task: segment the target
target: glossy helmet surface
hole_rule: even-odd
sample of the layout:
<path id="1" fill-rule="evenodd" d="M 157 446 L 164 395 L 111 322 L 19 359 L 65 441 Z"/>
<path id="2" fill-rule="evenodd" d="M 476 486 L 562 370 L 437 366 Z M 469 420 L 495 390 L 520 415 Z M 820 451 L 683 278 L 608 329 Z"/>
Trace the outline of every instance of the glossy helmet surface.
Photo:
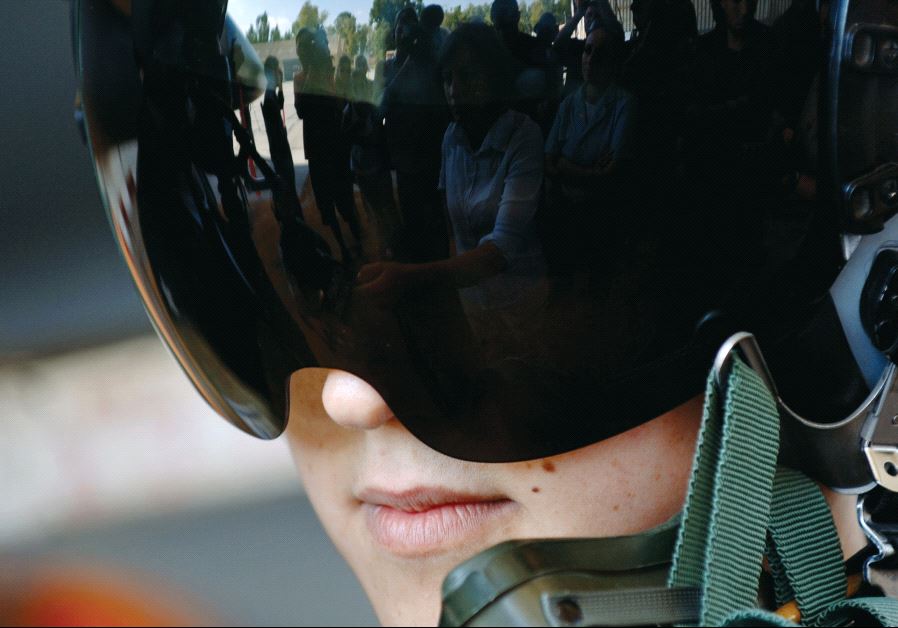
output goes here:
<path id="1" fill-rule="evenodd" d="M 785 402 L 795 414 L 825 430 L 857 412 L 877 390 L 898 343 L 898 297 L 891 284 L 895 258 L 896 64 L 898 6 L 885 0 L 825 5 L 796 1 L 785 13 L 773 3 L 743 25 L 744 51 L 728 51 L 725 15 L 715 27 L 710 4 L 657 0 L 639 18 L 650 27 L 636 30 L 628 12 L 596 11 L 597 37 L 548 40 L 515 30 L 462 26 L 451 10 L 437 29 L 414 8 L 375 17 L 363 48 L 327 25 L 294 27 L 285 41 L 259 41 L 260 32 L 228 15 L 227 0 L 79 0 L 75 18 L 83 107 L 97 177 L 117 240 L 157 330 L 211 406 L 232 423 L 257 437 L 275 438 L 286 426 L 290 376 L 309 366 L 346 370 L 372 384 L 406 428 L 428 446 L 456 458 L 489 462 L 531 459 L 573 450 L 642 424 L 700 393 L 714 354 L 728 335 L 746 329 L 758 337 Z M 837 486 L 857 488 L 870 482 L 861 467 L 828 468 L 832 455 L 820 449 L 798 455 L 798 463 Z M 462 69 L 489 94 L 476 108 L 452 92 Z M 489 113 L 491 125 L 475 150 L 471 129 Z M 240 3 L 240 20 L 266 11 L 261 0 L 248 13 Z M 321 6 L 336 17 L 344 6 Z"/>

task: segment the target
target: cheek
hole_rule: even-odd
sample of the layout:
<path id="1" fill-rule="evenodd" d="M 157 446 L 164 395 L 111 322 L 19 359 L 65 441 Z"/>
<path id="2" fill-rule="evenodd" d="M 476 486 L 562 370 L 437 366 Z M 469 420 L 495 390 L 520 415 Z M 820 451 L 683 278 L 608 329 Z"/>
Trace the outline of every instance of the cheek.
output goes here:
<path id="1" fill-rule="evenodd" d="M 292 447 L 296 444 L 301 447 L 316 450 L 339 448 L 346 446 L 353 435 L 353 430 L 343 427 L 332 419 L 325 405 L 325 392 L 330 381 L 334 379 L 331 375 L 341 376 L 341 372 L 329 369 L 305 368 L 293 374 L 290 381 L 289 410 L 289 419 L 286 433 Z M 346 412 L 350 414 L 353 407 L 352 400 L 344 403 Z"/>
<path id="2" fill-rule="evenodd" d="M 520 500 L 526 507 L 528 523 L 538 535 L 551 537 L 604 536 L 628 533 L 626 522 L 635 520 L 639 510 L 637 502 L 642 491 L 641 475 L 633 470 L 621 451 L 599 445 L 533 463 L 527 474 L 527 481 L 520 486 Z"/>
<path id="3" fill-rule="evenodd" d="M 334 422 L 325 411 L 322 401 L 322 391 L 329 371 L 322 369 L 304 369 L 293 375 L 290 385 L 290 412 L 286 435 L 294 461 L 310 498 L 318 511 L 330 507 L 325 504 L 333 504 L 337 507 L 345 507 L 346 484 L 351 481 L 353 452 L 358 447 L 361 436 L 358 432 L 342 427 Z"/>
<path id="4" fill-rule="evenodd" d="M 358 548 L 352 546 L 352 540 L 359 538 L 358 530 L 354 529 L 355 521 L 352 515 L 356 506 L 350 492 L 353 475 L 352 467 L 347 462 L 352 459 L 350 452 L 344 451 L 346 444 L 332 438 L 324 439 L 313 431 L 305 432 L 292 431 L 288 428 L 288 439 L 292 455 L 307 496 L 323 527 L 341 555 L 347 558 L 356 553 Z"/>
<path id="5" fill-rule="evenodd" d="M 547 459 L 509 465 L 509 475 L 515 476 L 515 498 L 524 505 L 526 513 L 519 536 L 565 537 L 622 535 L 635 533 L 663 523 L 679 511 L 684 500 L 690 471 L 698 419 L 657 420 L 606 441 L 566 454 Z"/>

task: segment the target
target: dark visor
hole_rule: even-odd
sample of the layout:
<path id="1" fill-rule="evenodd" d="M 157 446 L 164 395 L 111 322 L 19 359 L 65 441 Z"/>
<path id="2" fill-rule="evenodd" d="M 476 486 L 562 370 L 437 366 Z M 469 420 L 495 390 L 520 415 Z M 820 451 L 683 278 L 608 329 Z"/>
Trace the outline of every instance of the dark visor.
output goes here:
<path id="1" fill-rule="evenodd" d="M 585 4 L 584 17 L 567 32 L 572 6 L 539 17 L 506 0 L 478 7 L 406 9 L 363 22 L 337 4 L 320 4 L 334 21 L 280 22 L 264 0 L 253 5 L 254 23 L 227 14 L 226 0 L 81 0 L 76 16 L 83 108 L 97 175 L 115 234 L 153 321 L 197 387 L 221 415 L 249 433 L 272 439 L 286 428 L 290 375 L 306 367 L 342 368 L 372 384 L 406 428 L 427 445 L 453 457 L 481 461 L 511 461 L 552 455 L 597 442 L 645 422 L 700 393 L 715 351 L 730 333 L 748 329 L 759 337 L 783 394 L 794 409 L 820 421 L 837 420 L 861 404 L 870 387 L 843 346 L 819 361 L 821 341 L 842 334 L 829 290 L 845 260 L 843 232 L 874 232 L 895 209 L 896 88 L 898 4 L 841 3 L 659 0 Z"/>

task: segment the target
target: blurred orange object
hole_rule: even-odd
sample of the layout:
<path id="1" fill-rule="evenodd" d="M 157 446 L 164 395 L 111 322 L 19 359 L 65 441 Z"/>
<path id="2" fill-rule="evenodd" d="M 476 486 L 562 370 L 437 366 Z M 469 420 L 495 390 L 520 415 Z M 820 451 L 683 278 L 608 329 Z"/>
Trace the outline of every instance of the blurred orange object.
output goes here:
<path id="1" fill-rule="evenodd" d="M 160 582 L 152 576 L 111 566 L 83 565 L 69 562 L 62 564 L 48 563 L 38 567 L 4 564 L 0 581 L 0 626 L 205 626 L 222 625 L 197 602 L 181 591 Z"/>

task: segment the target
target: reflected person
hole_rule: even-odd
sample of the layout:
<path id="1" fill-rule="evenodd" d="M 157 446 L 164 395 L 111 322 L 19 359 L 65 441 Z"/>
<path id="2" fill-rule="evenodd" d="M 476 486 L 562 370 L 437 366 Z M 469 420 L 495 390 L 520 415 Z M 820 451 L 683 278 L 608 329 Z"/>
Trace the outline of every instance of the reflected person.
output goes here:
<path id="1" fill-rule="evenodd" d="M 775 41 L 770 28 L 755 19 L 757 0 L 712 0 L 716 29 L 699 37 L 695 66 L 695 103 L 689 111 L 686 150 L 686 165 L 696 208 L 710 208 L 703 214 L 704 228 L 718 244 L 716 254 L 723 256 L 721 263 L 728 263 L 734 254 L 741 256 L 744 263 L 756 263 L 760 259 L 757 250 L 763 241 L 764 215 L 778 191 L 772 190 L 767 147 L 774 138 Z"/>
<path id="2" fill-rule="evenodd" d="M 446 131 L 442 148 L 443 159 L 440 180 L 453 233 L 456 256 L 426 264 L 375 263 L 362 268 L 359 274 L 360 290 L 393 299 L 404 290 L 424 285 L 447 284 L 459 287 L 462 304 L 472 328 L 486 343 L 497 337 L 525 342 L 538 326 L 547 295 L 545 264 L 534 221 L 543 175 L 542 137 L 538 125 L 525 115 L 508 107 L 509 60 L 494 30 L 481 23 L 465 23 L 448 36 L 440 58 L 445 94 L 454 119 Z"/>
<path id="3" fill-rule="evenodd" d="M 391 258 L 402 226 L 402 219 L 394 197 L 393 184 L 383 126 L 377 112 L 375 83 L 367 78 L 368 64 L 365 55 L 356 56 L 355 67 L 352 74 L 352 99 L 344 111 L 343 127 L 352 143 L 350 157 L 352 173 L 360 190 L 365 208 L 372 221 L 375 232 L 373 238 L 379 255 L 385 258 Z"/>
<path id="4" fill-rule="evenodd" d="M 623 37 L 623 28 L 610 6 L 606 0 L 575 0 L 574 4 L 575 10 L 573 15 L 558 32 L 552 45 L 553 49 L 566 70 L 563 94 L 564 97 L 576 91 L 582 84 L 582 71 L 581 62 L 585 40 L 573 37 L 581 21 L 584 23 L 584 29 L 587 36 L 597 27 L 603 26 L 610 30 L 618 30 Z"/>
<path id="5" fill-rule="evenodd" d="M 428 39 L 433 51 L 434 57 L 438 57 L 441 49 L 449 32 L 446 28 L 442 27 L 445 15 L 444 11 L 440 5 L 436 4 L 431 4 L 424 7 L 421 12 L 420 23 L 424 36 Z"/>
<path id="6" fill-rule="evenodd" d="M 392 167 L 396 172 L 397 191 L 404 224 L 394 252 L 397 259 L 409 262 L 423 262 L 444 258 L 448 253 L 448 241 L 439 192 L 437 188 L 440 164 L 440 142 L 449 119 L 436 72 L 436 61 L 431 45 L 424 35 L 413 7 L 409 6 L 399 11 L 395 23 L 396 56 L 385 63 L 385 88 L 381 104 L 387 145 Z"/>
<path id="7" fill-rule="evenodd" d="M 521 13 L 516 0 L 494 0 L 490 8 L 490 18 L 501 42 L 510 56 L 513 65 L 512 70 L 515 77 L 512 87 L 518 96 L 511 107 L 527 114 L 540 124 L 541 128 L 548 129 L 552 122 L 545 117 L 548 113 L 545 103 L 550 97 L 550 88 L 551 76 L 546 64 L 546 53 L 544 45 L 537 37 L 522 31 L 520 27 Z"/>
<path id="8" fill-rule="evenodd" d="M 618 34 L 600 27 L 591 31 L 587 38 L 582 56 L 583 86 L 562 102 L 545 146 L 547 175 L 552 183 L 551 206 L 548 222 L 553 230 L 553 243 L 562 259 L 554 258 L 560 266 L 562 276 L 584 270 L 595 271 L 602 261 L 609 258 L 619 234 L 614 232 L 621 227 L 619 219 L 624 198 L 629 191 L 620 189 L 624 172 L 633 160 L 632 152 L 636 99 L 616 83 L 615 70 L 623 42 Z"/>
<path id="9" fill-rule="evenodd" d="M 270 155 L 274 168 L 280 179 L 278 187 L 274 192 L 275 208 L 279 222 L 302 220 L 303 216 L 299 203 L 295 177 L 295 167 L 283 114 L 284 101 L 283 84 L 283 75 L 278 58 L 268 55 L 264 64 L 267 83 L 265 94 L 261 107 L 268 141 Z"/>
<path id="10" fill-rule="evenodd" d="M 341 250 L 343 261 L 348 261 L 352 256 L 343 236 L 336 212 L 340 213 L 349 226 L 358 246 L 361 242 L 361 229 L 353 195 L 349 162 L 349 142 L 344 138 L 341 128 L 343 101 L 335 96 L 334 69 L 326 44 L 319 40 L 320 36 L 303 27 L 296 35 L 296 51 L 303 69 L 294 77 L 295 107 L 299 118 L 303 120 L 303 139 L 305 154 L 309 164 L 309 175 L 316 203 L 324 224 L 328 226 Z"/>

